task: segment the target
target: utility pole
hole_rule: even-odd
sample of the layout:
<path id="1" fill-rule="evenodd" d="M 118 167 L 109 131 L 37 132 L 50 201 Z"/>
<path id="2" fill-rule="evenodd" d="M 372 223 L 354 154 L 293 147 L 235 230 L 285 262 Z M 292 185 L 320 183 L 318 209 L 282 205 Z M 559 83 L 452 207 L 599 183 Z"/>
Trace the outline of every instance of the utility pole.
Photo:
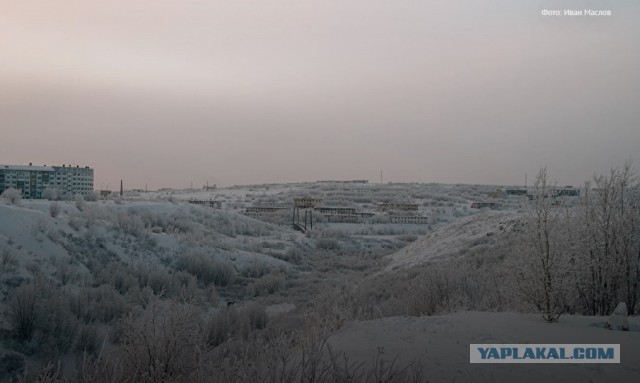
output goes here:
<path id="1" fill-rule="evenodd" d="M 120 189 L 120 195 L 122 198 L 123 194 L 123 180 L 121 180 Z"/>

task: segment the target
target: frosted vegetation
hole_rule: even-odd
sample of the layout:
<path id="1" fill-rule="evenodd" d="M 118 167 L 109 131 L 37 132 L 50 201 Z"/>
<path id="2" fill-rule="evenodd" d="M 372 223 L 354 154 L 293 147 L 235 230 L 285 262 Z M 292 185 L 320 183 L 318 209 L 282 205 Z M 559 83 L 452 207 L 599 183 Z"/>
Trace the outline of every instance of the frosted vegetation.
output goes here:
<path id="1" fill-rule="evenodd" d="M 0 381 L 53 382 L 62 380 L 84 382 L 253 382 L 337 382 L 426 381 L 430 374 L 419 361 L 402 363 L 379 349 L 366 350 L 370 362 L 362 363 L 329 346 L 328 338 L 350 322 L 400 316 L 427 316 L 474 310 L 540 313 L 543 319 L 553 323 L 566 314 L 607 315 L 622 301 L 635 316 L 640 310 L 640 189 L 629 165 L 587 182 L 579 197 L 545 198 L 554 186 L 543 168 L 530 189 L 533 200 L 520 196 L 487 197 L 497 187 L 468 185 L 405 184 L 369 185 L 323 183 L 242 186 L 205 192 L 182 191 L 138 192 L 104 200 L 60 197 L 48 191 L 49 200 L 21 200 L 14 190 L 5 190 L 0 201 Z M 418 215 L 428 216 L 428 225 L 393 225 L 379 216 L 360 224 L 334 224 L 314 214 L 314 229 L 303 234 L 290 228 L 291 210 L 262 221 L 241 214 L 247 206 L 270 202 L 287 203 L 300 195 L 321 196 L 327 206 L 356 206 L 358 211 L 374 211 L 379 202 L 419 203 Z M 187 204 L 193 198 L 221 200 L 223 210 Z M 469 208 L 472 202 L 495 201 L 501 206 L 494 210 Z"/>

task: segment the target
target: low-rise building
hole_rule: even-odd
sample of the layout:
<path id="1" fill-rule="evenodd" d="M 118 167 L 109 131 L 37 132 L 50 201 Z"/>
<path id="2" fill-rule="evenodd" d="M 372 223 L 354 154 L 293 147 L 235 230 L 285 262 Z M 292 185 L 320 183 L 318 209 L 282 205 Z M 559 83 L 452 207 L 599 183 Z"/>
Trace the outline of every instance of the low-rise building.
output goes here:
<path id="1" fill-rule="evenodd" d="M 580 189 L 571 187 L 572 186 L 569 186 L 564 188 L 555 190 L 554 196 L 558 197 L 565 196 L 579 196 L 580 194 Z"/>
<path id="2" fill-rule="evenodd" d="M 381 203 L 377 205 L 377 210 L 381 212 L 390 211 L 417 211 L 419 206 L 418 204 L 404 203 Z"/>
<path id="3" fill-rule="evenodd" d="M 299 198 L 294 198 L 294 206 L 300 208 L 313 208 L 319 205 L 323 200 L 322 198 L 308 197 L 297 197 Z"/>
<path id="4" fill-rule="evenodd" d="M 356 212 L 355 208 L 351 207 L 316 207 L 314 210 L 321 214 L 326 215 L 354 215 L 357 213 Z"/>
<path id="5" fill-rule="evenodd" d="M 426 224 L 429 222 L 428 221 L 427 217 L 423 216 L 401 216 L 393 215 L 389 217 L 391 223 L 404 224 Z"/>

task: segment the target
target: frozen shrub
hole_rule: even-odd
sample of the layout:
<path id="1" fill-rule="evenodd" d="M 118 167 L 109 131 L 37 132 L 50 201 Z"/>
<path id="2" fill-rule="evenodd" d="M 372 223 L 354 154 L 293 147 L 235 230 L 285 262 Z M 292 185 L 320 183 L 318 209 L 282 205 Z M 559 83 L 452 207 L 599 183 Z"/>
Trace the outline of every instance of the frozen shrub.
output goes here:
<path id="1" fill-rule="evenodd" d="M 13 332 L 15 337 L 20 340 L 30 341 L 32 338 L 36 329 L 37 313 L 36 303 L 38 303 L 40 293 L 35 283 L 27 283 L 21 285 L 15 289 L 10 298 L 7 307 L 7 315 L 10 327 Z"/>
<path id="2" fill-rule="evenodd" d="M 264 275 L 268 272 L 268 268 L 264 262 L 256 257 L 255 256 L 250 266 L 245 269 L 244 270 L 243 274 L 248 277 L 254 278 L 258 278 Z"/>
<path id="3" fill-rule="evenodd" d="M 102 342 L 96 326 L 92 324 L 87 324 L 89 325 L 84 325 L 80 328 L 77 340 L 76 340 L 74 348 L 78 354 L 82 354 L 86 353 L 90 355 L 96 354 L 100 347 Z"/>
<path id="4" fill-rule="evenodd" d="M 43 190 L 42 195 L 43 198 L 52 201 L 59 200 L 61 196 L 61 194 L 59 190 L 55 188 L 52 188 L 48 187 Z"/>
<path id="5" fill-rule="evenodd" d="M 130 214 L 123 212 L 119 212 L 117 216 L 117 226 L 123 233 L 131 235 L 137 238 L 143 237 L 146 232 L 144 224 L 140 216 L 136 214 Z"/>
<path id="6" fill-rule="evenodd" d="M 59 214 L 61 210 L 61 208 L 58 202 L 54 201 L 50 203 L 49 208 L 49 213 L 51 217 L 56 218 Z"/>
<path id="7" fill-rule="evenodd" d="M 93 191 L 91 191 L 84 196 L 85 201 L 94 202 L 96 202 L 97 201 L 99 196 L 97 192 Z"/>
<path id="8" fill-rule="evenodd" d="M 207 330 L 207 342 L 209 345 L 216 346 L 232 339 L 236 339 L 241 338 L 247 341 L 254 330 L 260 330 L 266 328 L 267 322 L 267 315 L 264 305 L 256 303 L 251 303 L 241 308 L 232 307 L 216 314 L 209 319 Z"/>
<path id="9" fill-rule="evenodd" d="M 71 217 L 68 222 L 69 226 L 76 231 L 80 231 L 80 230 L 84 225 L 85 221 L 80 217 Z"/>
<path id="10" fill-rule="evenodd" d="M 277 273 L 270 273 L 253 282 L 248 285 L 247 290 L 248 294 L 253 296 L 268 295 L 273 294 L 285 286 L 285 279 L 283 274 Z"/>
<path id="11" fill-rule="evenodd" d="M 146 286 L 150 287 L 154 294 L 159 294 L 164 291 L 173 292 L 173 283 L 174 281 L 170 274 L 164 270 L 157 269 L 159 270 L 153 270 L 148 272 L 148 274 Z"/>
<path id="12" fill-rule="evenodd" d="M 70 299 L 70 308 L 76 318 L 86 323 L 100 322 L 103 323 L 109 323 L 113 320 L 120 317 L 127 312 L 129 308 L 124 299 L 111 285 L 102 285 L 95 288 L 87 288 L 83 289 L 76 295 Z"/>
<path id="13" fill-rule="evenodd" d="M 79 211 L 83 211 L 86 205 L 84 197 L 80 194 L 75 194 L 74 197 L 74 202 L 76 207 Z"/>
<path id="14" fill-rule="evenodd" d="M 157 296 L 153 296 L 147 301 L 145 309 L 135 315 L 131 314 L 123 321 L 123 330 L 120 340 L 123 355 L 122 359 L 126 373 L 132 381 L 160 382 L 165 381 L 193 381 L 199 365 L 198 363 L 202 341 L 200 325 L 201 321 L 200 314 L 196 307 L 189 304 L 181 304 L 174 301 L 163 301 Z"/>
<path id="15" fill-rule="evenodd" d="M 9 188 L 5 190 L 4 190 L 0 196 L 9 202 L 16 205 L 20 204 L 22 197 L 21 192 L 18 190 L 13 188 Z"/>
<path id="16" fill-rule="evenodd" d="M 198 280 L 206 286 L 213 284 L 217 286 L 225 286 L 230 284 L 235 280 L 237 272 L 233 264 L 227 261 L 220 261 L 210 256 L 201 254 L 182 255 L 178 260 L 176 266 L 177 270 L 185 271 L 197 277 Z"/>
<path id="17" fill-rule="evenodd" d="M 242 314 L 248 320 L 251 329 L 264 329 L 267 324 L 267 316 L 265 306 L 257 303 L 251 303 L 244 307 L 241 312 Z"/>
<path id="18" fill-rule="evenodd" d="M 316 241 L 316 248 L 324 250 L 339 250 L 340 248 L 338 241 L 332 238 L 321 238 Z"/>
<path id="19" fill-rule="evenodd" d="M 16 257 L 12 255 L 9 249 L 4 249 L 0 251 L 0 270 L 5 271 L 13 270 L 18 265 L 18 261 Z"/>
<path id="20" fill-rule="evenodd" d="M 42 216 L 37 218 L 34 222 L 32 226 L 32 234 L 35 236 L 39 234 L 45 234 L 49 228 L 49 224 L 46 218 Z"/>
<path id="21" fill-rule="evenodd" d="M 68 299 L 52 284 L 43 280 L 37 280 L 22 285 L 14 291 L 8 305 L 8 315 L 9 323 L 16 339 L 29 342 L 30 347 L 34 347 L 34 351 L 41 353 L 49 353 L 66 352 L 73 343 L 77 322 L 70 311 Z"/>

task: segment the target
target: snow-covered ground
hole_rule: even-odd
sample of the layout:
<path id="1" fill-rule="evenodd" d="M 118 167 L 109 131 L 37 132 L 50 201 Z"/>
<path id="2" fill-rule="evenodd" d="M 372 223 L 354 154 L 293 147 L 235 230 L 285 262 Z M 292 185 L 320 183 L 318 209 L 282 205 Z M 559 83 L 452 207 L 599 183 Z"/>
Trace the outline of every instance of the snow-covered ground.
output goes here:
<path id="1" fill-rule="evenodd" d="M 399 365 L 405 365 L 415 360 L 423 364 L 425 377 L 431 382 L 621 382 L 637 382 L 640 377 L 640 321 L 637 317 L 630 320 L 632 331 L 626 332 L 612 331 L 602 327 L 607 318 L 595 317 L 563 316 L 558 323 L 548 324 L 537 315 L 512 313 L 472 312 L 461 312 L 447 315 L 424 317 L 392 317 L 367 321 L 349 322 L 329 339 L 329 344 L 337 351 L 343 351 L 352 362 L 362 362 L 370 364 L 377 349 L 382 347 L 386 360 L 390 361 L 397 356 Z M 510 344 L 522 343 L 545 344 L 620 344 L 621 364 L 469 364 L 469 344 L 493 344 L 497 343 Z"/>

